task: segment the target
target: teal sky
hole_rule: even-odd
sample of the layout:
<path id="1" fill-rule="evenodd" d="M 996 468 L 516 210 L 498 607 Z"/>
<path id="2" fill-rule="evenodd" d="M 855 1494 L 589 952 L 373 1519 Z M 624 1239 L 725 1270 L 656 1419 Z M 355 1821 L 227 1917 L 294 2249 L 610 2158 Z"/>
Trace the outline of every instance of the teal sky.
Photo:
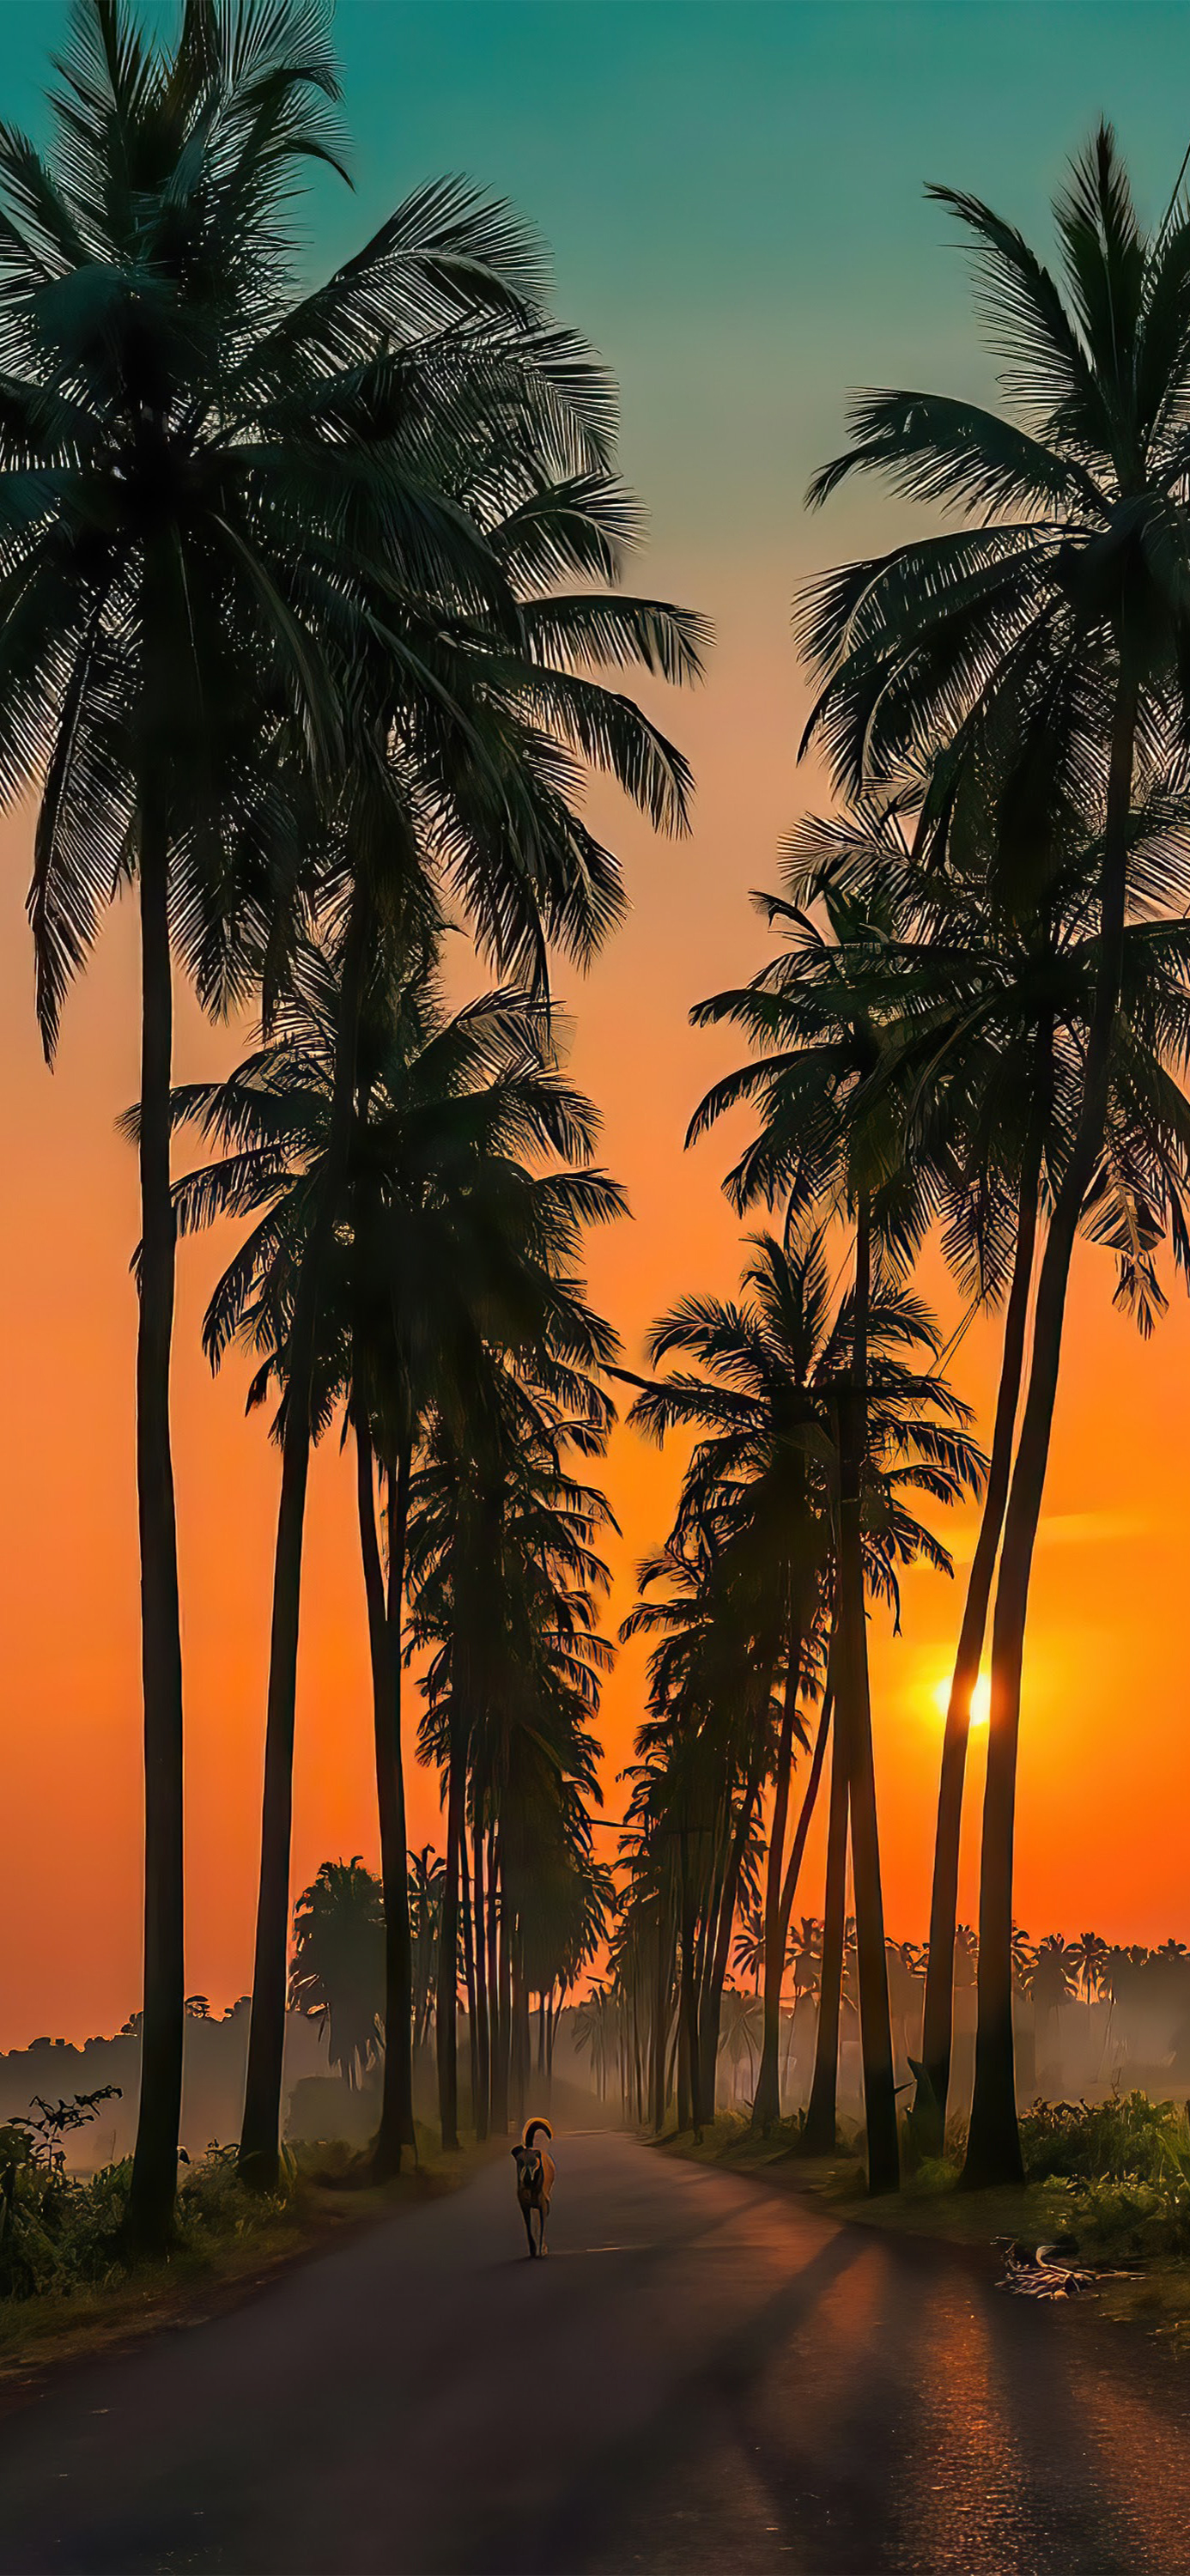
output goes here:
<path id="1" fill-rule="evenodd" d="M 844 385 L 973 371 L 962 269 L 921 189 L 928 178 L 953 180 L 993 198 L 1035 234 L 1063 160 L 1102 111 L 1114 118 L 1146 201 L 1163 203 L 1190 136 L 1190 11 L 1122 0 L 1093 5 L 963 0 L 567 0 L 339 0 L 336 20 L 358 201 L 327 187 L 316 200 L 316 258 L 334 257 L 420 178 L 454 169 L 513 199 L 553 246 L 560 312 L 598 342 L 624 386 L 626 464 L 648 499 L 662 549 L 715 557 L 776 538 L 783 554 L 808 470 L 837 439 Z M 65 0 L 0 0 L 4 114 L 37 124 L 46 53 L 65 28 Z"/>

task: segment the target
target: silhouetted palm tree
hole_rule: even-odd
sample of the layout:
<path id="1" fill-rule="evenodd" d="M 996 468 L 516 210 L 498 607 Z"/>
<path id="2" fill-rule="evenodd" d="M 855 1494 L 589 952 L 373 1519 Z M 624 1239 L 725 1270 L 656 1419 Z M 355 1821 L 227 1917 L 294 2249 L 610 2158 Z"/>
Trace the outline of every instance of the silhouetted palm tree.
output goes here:
<path id="1" fill-rule="evenodd" d="M 1055 206 L 1066 294 L 1016 231 L 971 195 L 934 190 L 973 238 L 979 294 L 1005 368 L 1012 416 L 921 392 L 865 394 L 853 405 L 854 444 L 811 487 L 819 501 L 854 471 L 876 470 L 908 497 L 959 505 L 968 523 L 826 576 L 805 599 L 800 633 L 823 685 L 807 731 L 825 741 L 837 777 L 850 793 L 897 783 L 907 761 L 933 760 L 919 838 L 943 859 L 992 840 L 994 879 L 1019 910 L 1044 890 L 1055 819 L 1071 800 L 1097 813 L 1099 969 L 1078 1116 L 1040 1267 L 1030 1378 L 1005 1523 L 993 1635 L 991 1720 L 982 1859 L 978 2044 L 966 2177 L 975 2183 L 1019 2180 L 1011 2002 L 1012 1847 L 1022 1659 L 1029 1581 L 1048 1453 L 1071 1253 L 1103 1140 L 1129 895 L 1130 822 L 1139 774 L 1148 782 L 1182 757 L 1190 635 L 1190 543 L 1184 504 L 1190 455 L 1185 413 L 1190 384 L 1190 227 L 1180 200 L 1155 237 L 1142 234 L 1110 130 L 1100 128 Z"/>
<path id="2" fill-rule="evenodd" d="M 40 797 L 31 910 L 43 1034 L 52 1050 L 65 988 L 89 953 L 106 900 L 131 873 L 139 879 L 142 957 L 140 1314 L 136 1409 L 146 1751 L 146 1986 L 140 2111 L 127 2224 L 133 2243 L 162 2245 L 173 2209 L 182 2047 L 182 1688 L 169 1389 L 175 1239 L 170 1201 L 171 942 L 211 1007 L 243 996 L 263 958 L 283 956 L 313 790 L 325 795 L 343 754 L 344 674 L 378 586 L 503 610 L 510 580 L 473 523 L 434 486 L 435 446 L 456 447 L 482 389 L 506 406 L 515 350 L 525 345 L 525 416 L 590 418 L 595 445 L 606 394 L 578 353 L 540 328 L 538 254 L 509 214 L 454 183 L 422 190 L 329 282 L 299 295 L 290 206 L 310 162 L 340 166 L 336 74 L 317 0 L 188 0 L 176 44 L 162 48 L 141 33 L 120 0 L 80 0 L 53 100 L 54 139 L 45 158 L 10 127 L 0 139 L 6 389 L 0 433 L 0 786 L 9 797 L 33 783 Z M 282 1890 L 272 1966 L 283 2004 L 287 1890 Z"/>
<path id="3" fill-rule="evenodd" d="M 294 1912 L 294 1949 L 289 1981 L 290 2005 L 326 2027 L 329 2058 L 353 2091 L 380 2056 L 384 1994 L 384 1922 L 382 1885 L 355 1855 L 350 1861 L 323 1862 L 314 1880 L 297 1900 Z"/>

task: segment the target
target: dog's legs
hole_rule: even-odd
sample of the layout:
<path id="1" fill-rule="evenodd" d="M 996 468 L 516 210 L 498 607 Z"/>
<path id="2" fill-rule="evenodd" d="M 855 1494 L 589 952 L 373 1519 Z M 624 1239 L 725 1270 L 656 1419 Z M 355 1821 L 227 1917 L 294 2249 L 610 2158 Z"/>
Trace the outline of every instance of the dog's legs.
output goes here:
<path id="1" fill-rule="evenodd" d="M 532 2221 L 532 2211 L 531 2206 L 522 2204 L 523 2214 L 525 2221 L 528 2240 L 528 2249 L 531 2257 L 535 2257 L 538 2250 L 534 2243 Z"/>
<path id="2" fill-rule="evenodd" d="M 538 2250 L 539 2256 L 544 2256 L 546 2249 L 546 2229 L 547 2211 L 544 2204 L 539 2204 L 538 2210 L 539 2230 L 539 2237 Z"/>

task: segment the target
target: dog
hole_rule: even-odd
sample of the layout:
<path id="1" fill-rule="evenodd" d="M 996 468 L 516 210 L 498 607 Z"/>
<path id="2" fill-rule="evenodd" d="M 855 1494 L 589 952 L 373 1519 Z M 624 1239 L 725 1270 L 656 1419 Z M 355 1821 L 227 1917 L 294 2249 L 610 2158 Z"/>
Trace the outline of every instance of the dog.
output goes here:
<path id="1" fill-rule="evenodd" d="M 539 2131 L 552 2140 L 552 2130 L 547 2120 L 532 2117 L 525 2124 L 521 2143 L 511 2150 L 517 2169 L 517 2198 L 525 2221 L 530 2257 L 544 2256 L 546 2249 L 546 2227 L 555 2178 L 555 2165 L 552 2156 L 534 2143 Z M 534 2243 L 533 2214 L 536 2210 L 538 2221 L 538 2241 Z"/>

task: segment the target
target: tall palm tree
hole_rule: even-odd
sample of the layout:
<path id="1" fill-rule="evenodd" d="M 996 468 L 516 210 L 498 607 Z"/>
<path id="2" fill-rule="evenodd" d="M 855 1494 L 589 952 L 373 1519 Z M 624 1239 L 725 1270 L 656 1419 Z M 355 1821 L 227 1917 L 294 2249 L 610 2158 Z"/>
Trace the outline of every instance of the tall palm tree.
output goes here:
<path id="1" fill-rule="evenodd" d="M 973 196 L 934 189 L 973 241 L 979 297 L 1005 371 L 1006 412 L 916 391 L 867 393 L 853 405 L 854 442 L 811 486 L 820 501 L 855 471 L 879 471 L 901 495 L 958 508 L 962 524 L 827 576 L 806 596 L 800 634 L 822 684 L 807 733 L 820 736 L 848 793 L 895 783 L 908 760 L 932 762 L 921 837 L 944 860 L 991 836 L 997 878 L 1024 905 L 1045 884 L 1054 818 L 1071 796 L 1097 812 L 1099 968 L 1076 1123 L 1039 1270 L 1031 1370 L 1005 1521 L 993 1632 L 991 1722 L 981 1861 L 981 1924 L 976 2079 L 966 2173 L 972 2183 L 1017 2180 L 1022 2172 L 1013 2081 L 1011 1945 L 1013 1831 L 1022 1665 L 1030 1574 L 1048 1456 L 1071 1252 L 1103 1142 L 1129 901 L 1130 818 L 1139 785 L 1180 760 L 1187 716 L 1184 682 L 1190 638 L 1190 539 L 1184 507 L 1190 458 L 1185 412 L 1190 383 L 1190 223 L 1180 198 L 1155 236 L 1143 233 L 1110 129 L 1100 127 L 1055 204 L 1062 284 L 1013 228 Z"/>
<path id="2" fill-rule="evenodd" d="M 476 1980 L 490 2012 L 492 2124 L 504 2125 L 507 2071 L 524 2080 L 528 2037 L 525 1938 L 537 1879 L 563 1866 L 595 1885 L 585 1800 L 599 1797 L 591 1726 L 610 1652 L 594 1625 L 595 1601 L 609 1580 L 594 1543 L 610 1516 L 603 1497 L 570 1474 L 565 1450 L 602 1446 L 607 1416 L 599 1390 L 566 1360 L 555 1375 L 548 1338 L 560 1339 L 560 1310 L 536 1351 L 522 1349 L 519 1373 L 497 1357 L 486 1386 L 456 1419 L 440 1404 L 413 1487 L 410 1541 L 413 1641 L 433 1648 L 424 1683 L 427 1709 L 420 1742 L 443 1771 L 447 1818 L 437 2035 L 442 2144 L 458 2145 L 454 1967 L 468 1792 L 477 1853 L 486 1842 L 486 1926 L 463 1904 L 463 1927 L 489 1966 Z M 572 1352 L 584 1337 L 597 1346 L 604 1330 L 574 1297 L 566 1327 Z"/>
<path id="3" fill-rule="evenodd" d="M 299 295 L 290 203 L 311 160 L 341 167 L 336 75 L 318 0 L 188 0 L 175 44 L 145 38 L 121 0 L 79 0 L 53 98 L 54 139 L 46 156 L 10 127 L 0 140 L 5 381 L 0 437 L 0 790 L 39 796 L 31 908 L 42 1036 L 52 1054 L 65 988 L 88 956 L 106 900 L 129 875 L 138 880 L 141 928 L 141 1196 L 137 1424 L 146 1790 L 145 2006 L 140 2109 L 127 2223 L 134 2245 L 162 2245 L 173 2210 L 183 2028 L 181 1659 L 169 1396 L 175 1243 L 168 1182 L 173 947 L 209 1005 L 240 997 L 269 946 L 284 951 L 307 789 L 332 776 L 343 742 L 341 672 L 348 633 L 362 618 L 360 565 L 478 599 L 508 587 L 466 518 L 442 502 L 389 423 L 425 390 L 426 425 L 469 415 L 499 343 L 524 330 L 540 280 L 537 255 L 509 214 L 455 185 L 420 191 L 333 279 Z M 547 375 L 570 375 L 566 357 L 540 349 Z"/>
<path id="4" fill-rule="evenodd" d="M 275 1381 L 283 1393 L 278 1429 L 287 1425 L 293 1312 L 320 1209 L 331 1206 L 331 1249 L 322 1267 L 313 1426 L 316 1431 L 342 1407 L 356 1437 L 361 1545 L 369 1616 L 383 1884 L 389 1948 L 384 2102 L 375 2163 L 393 2171 L 412 2132 L 411 1992 L 400 1715 L 405 1546 L 410 1476 L 423 1421 L 432 1404 L 464 1404 L 468 1385 L 486 1370 L 488 1342 L 569 1321 L 568 1292 L 556 1283 L 584 1217 L 615 1213 L 619 1195 L 595 1171 L 547 1169 L 560 1156 L 590 1163 L 595 1113 L 562 1079 L 546 1006 L 514 992 L 489 995 L 450 1015 L 428 958 L 395 980 L 384 957 L 373 959 L 359 1025 L 350 1158 L 333 1187 L 335 1099 L 342 971 L 341 949 L 299 951 L 273 1033 L 228 1079 L 176 1089 L 173 1114 L 217 1140 L 224 1152 L 177 1183 L 174 1203 L 183 1232 L 225 1215 L 252 1219 L 251 1230 L 213 1294 L 203 1336 L 214 1367 L 237 1336 L 258 1356 L 249 1402 L 261 1402 Z M 374 1459 L 380 1458 L 388 1492 L 388 1586 L 386 1599 L 375 1514 Z"/>
<path id="5" fill-rule="evenodd" d="M 311 1435 L 319 1274 L 331 1243 L 331 1183 L 348 1159 L 365 960 L 377 943 L 415 944 L 442 905 L 463 909 L 495 965 L 546 989 L 550 945 L 585 964 L 619 917 L 623 901 L 618 867 L 575 810 L 584 768 L 613 777 L 660 830 L 684 830 L 691 779 L 686 763 L 631 700 L 593 675 L 606 665 L 643 667 L 678 683 L 697 678 L 705 633 L 701 621 L 667 605 L 560 583 L 619 579 L 637 519 L 610 469 L 611 415 L 591 394 L 590 372 L 569 340 L 531 328 L 505 354 L 510 382 L 471 409 L 455 445 L 436 437 L 432 457 L 444 505 L 469 522 L 500 587 L 495 607 L 476 602 L 473 585 L 426 598 L 390 584 L 373 601 L 370 649 L 351 658 L 349 688 L 354 715 L 345 785 L 327 851 L 325 887 L 345 910 L 333 1163 L 316 1215 L 292 1320 L 274 1582 L 256 1963 L 257 2027 L 250 2045 L 243 2148 L 244 2172 L 269 2172 L 279 2078 L 281 1924 L 287 1871 L 304 1516 Z M 516 436 L 509 436 L 508 404 L 515 396 Z"/>
<path id="6" fill-rule="evenodd" d="M 648 1715 L 638 1732 L 628 1812 L 631 1863 L 637 1897 L 659 1900 L 659 1931 L 668 1925 L 677 1954 L 679 2124 L 699 2133 L 714 2113 L 719 2020 L 738 1902 L 750 1892 L 758 1856 L 759 1807 L 781 1720 L 773 1685 L 782 1642 L 780 1624 L 753 1578 L 746 1544 L 740 1544 L 721 1513 L 687 1487 L 668 1545 L 638 1568 L 638 1602 L 622 1625 L 621 1636 L 650 1635 Z M 658 1385 L 648 1427 L 657 1437 L 664 1431 L 666 1389 Z"/>
<path id="7" fill-rule="evenodd" d="M 803 909 L 831 892 L 865 900 L 878 888 L 890 933 L 873 952 L 862 910 L 854 973 L 866 978 L 884 1029 L 884 1060 L 870 1080 L 874 1107 L 886 1087 L 899 1105 L 905 1154 L 930 1180 L 948 1262 L 973 1306 L 1005 1299 L 1005 1323 L 987 1489 L 967 1589 L 946 1718 L 939 1792 L 917 2125 L 919 2138 L 941 2153 L 949 2078 L 960 1829 L 968 1732 L 1009 1485 L 1038 1227 L 1058 1188 L 1077 1121 L 1085 1043 L 1100 969 L 1095 917 L 1096 853 L 1075 810 L 1055 836 L 1045 896 L 1020 917 L 997 902 L 978 852 L 967 852 L 965 873 L 933 867 L 914 853 L 905 827 L 922 793 L 919 781 L 910 791 L 830 820 L 807 818 L 790 839 L 785 892 Z M 1119 1294 L 1146 1331 L 1163 1300 L 1151 1257 L 1165 1227 L 1184 1236 L 1183 1187 L 1190 1128 L 1184 1097 L 1170 1070 L 1187 1052 L 1187 924 L 1142 918 L 1128 924 L 1103 1150 L 1084 1213 L 1084 1228 L 1116 1249 L 1121 1271 Z M 1161 800 L 1133 817 L 1133 868 L 1169 874 L 1172 852 L 1186 841 L 1186 817 L 1176 802 Z"/>
<path id="8" fill-rule="evenodd" d="M 381 1884 L 356 1855 L 349 1861 L 323 1862 L 314 1880 L 299 1897 L 294 1912 L 294 1946 L 289 1985 L 290 2005 L 326 2028 L 329 2059 L 354 2091 L 380 2055 L 384 1994 L 384 1910 Z"/>
<path id="9" fill-rule="evenodd" d="M 736 1205 L 786 1200 L 791 1218 L 811 1209 L 845 1210 L 853 1225 L 855 1271 L 848 1366 L 835 1388 L 835 1432 L 838 1460 L 837 1632 L 834 1668 L 836 1749 L 846 1763 L 859 1938 L 859 1965 L 870 2180 L 877 2190 L 896 2186 L 898 2151 L 863 1589 L 861 1488 L 865 1441 L 868 1315 L 881 1258 L 906 1266 L 932 1212 L 929 1188 L 906 1159 L 890 1101 L 879 1096 L 872 1115 L 873 1080 L 885 1056 L 887 1007 L 875 991 L 869 963 L 880 955 L 893 925 L 884 892 L 874 885 L 859 899 L 849 889 L 823 884 L 818 915 L 807 912 L 797 895 L 760 897 L 761 908 L 783 934 L 786 948 L 745 986 L 711 997 L 691 1014 L 699 1026 L 728 1019 L 743 1026 L 756 1050 L 752 1061 L 711 1088 L 690 1125 L 689 1142 L 735 1105 L 760 1102 L 761 1126 L 724 1185 Z"/>

